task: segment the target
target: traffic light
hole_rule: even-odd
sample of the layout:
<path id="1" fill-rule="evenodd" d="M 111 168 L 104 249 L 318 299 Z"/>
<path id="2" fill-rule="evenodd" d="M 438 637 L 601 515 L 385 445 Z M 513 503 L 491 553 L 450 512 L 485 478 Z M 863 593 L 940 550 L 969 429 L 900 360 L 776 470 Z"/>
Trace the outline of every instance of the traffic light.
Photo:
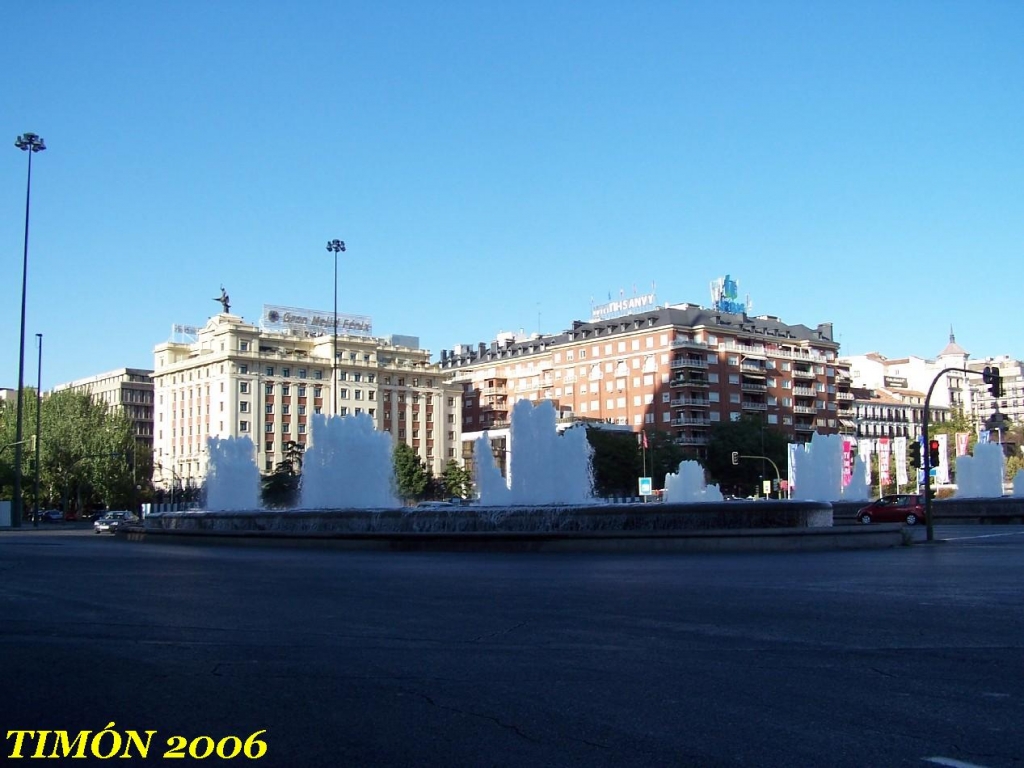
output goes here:
<path id="1" fill-rule="evenodd" d="M 1002 396 L 1000 368 L 994 366 L 986 366 L 983 371 L 982 375 L 984 384 L 989 385 L 989 391 L 993 398 L 998 398 Z"/>
<path id="2" fill-rule="evenodd" d="M 915 440 L 910 446 L 910 466 L 913 468 L 921 468 L 921 443 Z"/>
<path id="3" fill-rule="evenodd" d="M 731 462 L 734 466 L 739 464 L 739 455 L 737 451 L 733 451 L 731 454 Z"/>
<path id="4" fill-rule="evenodd" d="M 938 440 L 934 439 L 929 441 L 929 467 L 938 467 L 940 463 L 940 444 Z"/>

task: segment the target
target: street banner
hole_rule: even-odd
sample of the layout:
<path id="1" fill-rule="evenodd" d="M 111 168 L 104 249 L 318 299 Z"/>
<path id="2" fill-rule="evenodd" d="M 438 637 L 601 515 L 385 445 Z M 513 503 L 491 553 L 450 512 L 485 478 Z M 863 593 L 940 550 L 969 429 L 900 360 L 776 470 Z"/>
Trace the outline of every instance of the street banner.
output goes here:
<path id="1" fill-rule="evenodd" d="M 843 458 L 841 482 L 843 488 L 847 487 L 851 482 L 854 462 L 853 458 L 854 454 L 853 451 L 854 445 L 852 441 L 848 440 L 843 440 Z"/>
<path id="2" fill-rule="evenodd" d="M 950 478 L 948 460 L 948 434 L 941 433 L 935 436 L 939 444 L 939 450 L 940 458 L 936 473 L 936 482 L 939 484 L 949 484 Z"/>
<path id="3" fill-rule="evenodd" d="M 865 476 L 864 481 L 866 485 L 870 486 L 872 482 L 871 473 L 871 456 L 874 451 L 874 444 L 872 440 L 868 439 L 861 439 L 858 444 L 858 453 L 865 469 Z"/>
<path id="4" fill-rule="evenodd" d="M 893 449 L 897 483 L 901 485 L 909 483 L 906 455 L 907 453 L 907 439 L 905 435 L 894 438 L 893 445 Z"/>
<path id="5" fill-rule="evenodd" d="M 956 435 L 956 456 L 962 456 L 967 455 L 969 442 L 969 433 L 958 433 Z"/>
<path id="6" fill-rule="evenodd" d="M 877 445 L 880 482 L 884 486 L 890 482 L 890 443 L 889 438 L 878 438 Z"/>

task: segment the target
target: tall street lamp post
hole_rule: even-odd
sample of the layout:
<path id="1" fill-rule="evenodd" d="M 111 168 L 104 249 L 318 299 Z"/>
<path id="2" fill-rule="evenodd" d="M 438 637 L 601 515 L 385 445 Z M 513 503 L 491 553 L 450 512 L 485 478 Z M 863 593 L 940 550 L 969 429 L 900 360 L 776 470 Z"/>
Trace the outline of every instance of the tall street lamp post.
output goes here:
<path id="1" fill-rule="evenodd" d="M 19 365 L 16 413 L 15 460 L 15 470 L 11 516 L 11 527 L 20 527 L 23 511 L 22 488 L 22 451 L 23 431 L 25 332 L 26 310 L 29 225 L 32 155 L 46 149 L 44 139 L 33 133 L 26 133 L 16 138 L 15 147 L 28 152 L 28 168 L 26 198 L 24 241 L 21 303 Z"/>
<path id="2" fill-rule="evenodd" d="M 338 253 L 347 251 L 344 241 L 335 239 L 327 242 L 326 250 L 334 253 L 334 294 L 333 317 L 332 362 L 332 415 L 337 415 L 337 376 L 336 372 L 337 362 L 337 338 L 338 330 L 337 307 L 337 281 Z"/>
<path id="3" fill-rule="evenodd" d="M 33 523 L 34 527 L 38 527 L 39 521 L 40 471 L 42 442 L 41 437 L 41 405 L 42 401 L 41 388 L 41 369 L 43 334 L 37 332 L 38 347 L 37 384 L 35 456 L 34 489 L 34 506 Z"/>

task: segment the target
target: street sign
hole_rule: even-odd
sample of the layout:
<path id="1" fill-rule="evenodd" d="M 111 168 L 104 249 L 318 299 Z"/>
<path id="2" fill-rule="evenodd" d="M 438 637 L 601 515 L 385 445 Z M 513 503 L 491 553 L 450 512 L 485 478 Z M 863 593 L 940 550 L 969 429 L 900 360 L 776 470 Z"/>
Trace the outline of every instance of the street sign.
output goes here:
<path id="1" fill-rule="evenodd" d="M 643 496 L 648 496 L 653 495 L 652 482 L 652 478 L 648 477 L 639 477 L 639 494 Z"/>

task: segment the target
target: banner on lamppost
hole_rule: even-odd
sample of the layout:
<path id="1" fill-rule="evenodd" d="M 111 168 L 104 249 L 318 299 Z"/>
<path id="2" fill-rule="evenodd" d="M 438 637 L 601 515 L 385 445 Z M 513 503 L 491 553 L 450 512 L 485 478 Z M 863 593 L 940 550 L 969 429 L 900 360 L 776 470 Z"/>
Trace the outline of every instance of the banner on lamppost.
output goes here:
<path id="1" fill-rule="evenodd" d="M 940 484 L 948 484 L 950 480 L 948 460 L 948 434 L 941 433 L 935 436 L 939 444 L 939 462 L 936 471 L 936 482 Z"/>
<path id="2" fill-rule="evenodd" d="M 871 476 L 871 456 L 874 452 L 874 444 L 872 440 L 868 439 L 863 439 L 858 442 L 858 454 L 865 468 L 865 474 L 864 483 L 870 486 L 872 481 Z"/>
<path id="3" fill-rule="evenodd" d="M 883 486 L 890 482 L 890 443 L 888 438 L 883 437 L 878 439 L 877 449 L 878 453 L 879 472 L 880 482 Z"/>
<path id="4" fill-rule="evenodd" d="M 894 459 L 895 463 L 897 483 L 901 485 L 909 483 L 906 453 L 907 453 L 907 440 L 906 436 L 899 436 L 894 439 L 893 444 Z"/>
<path id="5" fill-rule="evenodd" d="M 970 433 L 961 433 L 957 432 L 955 436 L 956 440 L 956 456 L 962 456 L 967 455 L 968 451 Z"/>

